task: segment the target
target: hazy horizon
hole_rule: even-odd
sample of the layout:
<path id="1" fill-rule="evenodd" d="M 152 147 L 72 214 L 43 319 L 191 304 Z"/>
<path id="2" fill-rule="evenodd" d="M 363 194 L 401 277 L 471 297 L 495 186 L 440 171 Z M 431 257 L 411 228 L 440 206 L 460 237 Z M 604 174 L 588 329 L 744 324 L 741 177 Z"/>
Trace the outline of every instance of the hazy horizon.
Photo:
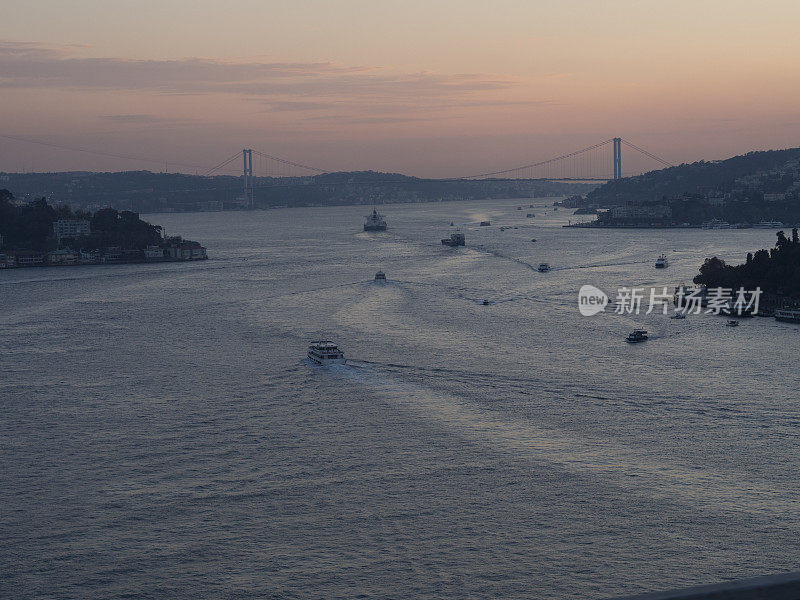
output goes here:
<path id="1" fill-rule="evenodd" d="M 800 4 L 782 0 L 755 8 L 744 2 L 605 3 L 578 0 L 543 7 L 504 1 L 490 9 L 477 2 L 423 4 L 416 0 L 391 8 L 364 2 L 261 3 L 246 1 L 225 8 L 208 2 L 75 2 L 67 6 L 48 0 L 34 7 L 14 1 L 0 27 L 0 83 L 4 96 L 0 134 L 127 157 L 98 156 L 0 137 L 0 171 L 120 171 L 141 169 L 201 172 L 245 146 L 331 171 L 365 170 L 390 171 L 423 177 L 449 177 L 525 165 L 620 135 L 674 163 L 725 158 L 752 150 L 797 147 L 800 127 L 796 100 L 800 87 L 793 68 L 800 45 L 792 30 L 800 18 Z M 659 165 L 627 155 L 626 170 L 651 169 Z"/>

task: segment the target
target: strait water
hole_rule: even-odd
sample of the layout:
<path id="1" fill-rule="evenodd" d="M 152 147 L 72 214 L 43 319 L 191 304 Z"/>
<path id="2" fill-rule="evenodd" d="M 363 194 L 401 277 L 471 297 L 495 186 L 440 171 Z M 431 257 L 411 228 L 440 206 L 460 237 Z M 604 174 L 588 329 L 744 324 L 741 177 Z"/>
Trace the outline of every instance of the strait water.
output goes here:
<path id="1" fill-rule="evenodd" d="M 22 269 L 0 273 L 0 452 L 0 598 L 600 598 L 798 569 L 800 553 L 800 416 L 797 367 L 800 327 L 760 317 L 730 329 L 721 317 L 700 315 L 678 322 L 660 314 L 580 316 L 576 292 L 585 283 L 614 295 L 620 286 L 671 286 L 689 281 L 707 255 L 739 263 L 747 251 L 773 245 L 774 231 L 586 230 L 560 228 L 572 215 L 540 198 L 533 209 L 514 210 L 523 200 L 384 206 L 391 230 L 373 235 L 361 231 L 365 206 L 144 217 L 207 246 L 211 259 L 202 263 Z M 352 364 L 333 368 L 313 367 L 304 360 L 308 340 L 322 336 L 339 342 Z M 465 226 L 467 248 L 441 247 L 451 221 Z M 628 346 L 622 338 L 638 325 L 652 332 L 650 342 Z M 652 266 L 660 252 L 668 253 L 672 266 L 659 272 Z M 378 268 L 387 272 L 387 284 L 371 281 Z M 543 260 L 555 269 L 542 275 L 534 269 Z"/>

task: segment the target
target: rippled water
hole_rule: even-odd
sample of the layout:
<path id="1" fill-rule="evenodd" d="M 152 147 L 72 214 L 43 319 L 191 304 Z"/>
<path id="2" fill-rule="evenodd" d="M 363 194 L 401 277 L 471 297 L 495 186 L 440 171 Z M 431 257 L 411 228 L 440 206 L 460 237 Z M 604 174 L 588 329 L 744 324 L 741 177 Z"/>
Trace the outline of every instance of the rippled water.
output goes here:
<path id="1" fill-rule="evenodd" d="M 0 273 L 0 398 L 4 415 L 0 421 L 0 598 L 353 598 L 416 597 L 599 598 L 797 569 L 800 530 L 797 367 L 799 327 L 756 318 L 729 329 L 719 317 L 701 315 L 678 322 L 662 315 L 581 317 L 576 292 L 587 282 L 613 294 L 619 286 L 671 286 L 689 281 L 706 255 L 739 262 L 746 252 L 773 244 L 772 231 L 591 231 L 560 228 L 572 216 L 537 199 L 535 209 L 514 210 L 520 200 L 386 206 L 390 230 L 382 235 L 360 232 L 364 207 L 150 216 L 149 220 L 207 244 L 212 259 L 202 263 L 16 270 Z M 351 361 L 348 366 L 320 369 L 304 362 L 307 341 L 320 335 L 338 341 Z M 441 247 L 451 221 L 465 225 L 467 248 Z M 626 345 L 622 338 L 637 325 L 654 334 L 646 344 Z M 657 272 L 652 265 L 661 252 L 669 253 L 671 268 Z M 387 272 L 387 284 L 371 281 L 378 268 Z M 555 268 L 548 274 L 534 271 L 545 260 Z"/>

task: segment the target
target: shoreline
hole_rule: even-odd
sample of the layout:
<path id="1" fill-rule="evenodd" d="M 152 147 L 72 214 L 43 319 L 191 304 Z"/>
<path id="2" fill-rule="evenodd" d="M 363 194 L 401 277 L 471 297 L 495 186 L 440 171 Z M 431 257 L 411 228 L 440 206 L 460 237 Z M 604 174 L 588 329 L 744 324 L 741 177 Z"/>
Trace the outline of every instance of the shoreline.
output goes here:
<path id="1" fill-rule="evenodd" d="M 208 260 L 208 255 L 200 258 L 172 258 L 166 257 L 162 259 L 156 258 L 152 259 L 117 261 L 87 262 L 65 263 L 48 263 L 7 266 L 0 267 L 0 272 L 29 268 L 46 268 L 51 267 L 55 268 L 68 267 L 114 266 L 136 264 L 180 263 L 185 262 L 195 262 Z"/>

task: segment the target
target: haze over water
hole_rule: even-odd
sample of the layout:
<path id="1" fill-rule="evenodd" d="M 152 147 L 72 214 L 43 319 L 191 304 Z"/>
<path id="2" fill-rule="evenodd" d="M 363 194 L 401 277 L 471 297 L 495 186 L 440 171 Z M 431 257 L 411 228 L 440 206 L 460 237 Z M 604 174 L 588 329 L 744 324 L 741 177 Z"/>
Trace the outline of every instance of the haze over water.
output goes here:
<path id="1" fill-rule="evenodd" d="M 797 569 L 800 528 L 797 381 L 798 326 L 756 318 L 729 329 L 721 317 L 700 315 L 677 321 L 662 315 L 581 317 L 577 303 L 578 288 L 591 283 L 613 296 L 620 286 L 672 286 L 688 282 L 709 255 L 740 263 L 746 252 L 774 244 L 772 230 L 580 230 L 560 228 L 572 216 L 539 198 L 534 209 L 514 210 L 528 200 L 384 206 L 390 230 L 378 235 L 360 231 L 367 206 L 144 216 L 207 246 L 211 260 L 198 263 L 27 269 L 0 273 L 0 365 L 3 535 L 0 539 L 0 597 L 63 598 L 175 597 L 376 598 L 418 597 L 599 598 Z M 339 342 L 351 364 L 333 368 L 313 367 L 304 359 L 308 340 L 322 336 Z M 467 248 L 442 248 L 451 221 L 465 226 Z M 652 333 L 646 344 L 625 345 L 623 336 L 640 325 Z M 657 272 L 652 265 L 664 251 L 671 267 Z M 555 269 L 542 275 L 534 267 L 545 260 Z M 372 281 L 380 268 L 390 281 Z"/>

